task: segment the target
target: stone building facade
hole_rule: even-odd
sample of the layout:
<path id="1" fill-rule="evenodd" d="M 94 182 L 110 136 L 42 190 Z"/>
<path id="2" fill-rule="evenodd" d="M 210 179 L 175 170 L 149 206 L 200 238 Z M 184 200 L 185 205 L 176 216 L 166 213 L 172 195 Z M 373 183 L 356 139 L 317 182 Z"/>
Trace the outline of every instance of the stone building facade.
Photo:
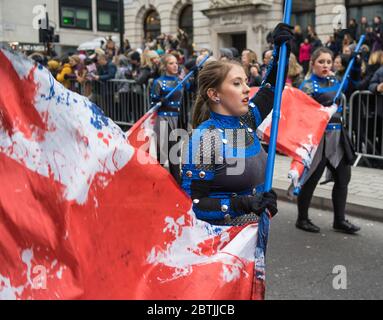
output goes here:
<path id="1" fill-rule="evenodd" d="M 282 21 L 284 0 L 144 0 L 126 0 L 125 5 L 125 35 L 130 41 L 133 47 L 142 47 L 145 36 L 145 25 L 148 12 L 155 12 L 160 22 L 160 29 L 162 33 L 176 34 L 180 15 L 186 6 L 192 6 L 193 38 L 195 49 L 206 48 L 212 49 L 216 54 L 220 47 L 244 47 L 252 49 L 260 55 L 267 45 L 266 36 L 278 22 Z M 303 17 L 306 23 L 313 24 L 322 41 L 326 41 L 328 37 L 339 22 L 345 27 L 349 10 L 349 5 L 355 7 L 354 11 L 364 15 L 363 5 L 370 6 L 371 14 L 383 16 L 383 0 L 293 0 L 293 22 L 301 22 Z"/>
<path id="2" fill-rule="evenodd" d="M 49 15 L 49 25 L 55 27 L 55 32 L 60 38 L 60 42 L 55 45 L 56 51 L 60 54 L 66 51 L 74 52 L 80 44 L 96 38 L 110 36 L 119 39 L 119 30 L 114 29 L 115 25 L 107 26 L 102 24 L 102 19 L 111 21 L 118 13 L 118 0 L 20 0 L 14 1 L 4 0 L 0 0 L 0 42 L 5 44 L 18 43 L 22 49 L 37 51 L 43 50 L 44 46 L 39 41 L 39 33 L 37 21 L 45 16 L 41 8 L 46 4 L 46 10 Z M 108 9 L 111 2 L 115 12 L 109 9 L 104 10 L 105 4 Z M 63 24 L 68 20 L 70 25 Z"/>
<path id="3" fill-rule="evenodd" d="M 206 48 L 212 49 L 214 53 L 218 51 L 220 47 L 246 47 L 254 50 L 260 54 L 262 50 L 266 45 L 266 35 L 282 18 L 282 0 L 193 0 L 140 0 L 132 1 L 126 5 L 125 12 L 125 36 L 130 40 L 132 47 L 142 47 L 144 36 L 144 28 L 146 13 L 151 10 L 157 10 L 161 23 L 161 32 L 173 34 L 177 32 L 179 15 L 185 6 L 192 5 L 193 19 L 193 40 L 195 49 Z"/>

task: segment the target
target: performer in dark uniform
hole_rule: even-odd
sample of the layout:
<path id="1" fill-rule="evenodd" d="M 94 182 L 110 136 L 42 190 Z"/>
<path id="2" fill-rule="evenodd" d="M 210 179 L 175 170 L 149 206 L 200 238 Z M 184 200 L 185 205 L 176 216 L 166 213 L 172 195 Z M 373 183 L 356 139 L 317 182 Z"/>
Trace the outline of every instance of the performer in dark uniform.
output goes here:
<path id="1" fill-rule="evenodd" d="M 320 232 L 320 228 L 313 224 L 308 217 L 308 212 L 313 193 L 326 167 L 330 170 L 334 180 L 334 185 L 332 193 L 332 197 L 334 212 L 333 228 L 338 231 L 349 233 L 355 233 L 361 229 L 345 219 L 345 209 L 349 183 L 351 178 L 351 168 L 350 163 L 354 155 L 350 153 L 348 136 L 343 129 L 342 120 L 342 110 L 338 108 L 338 112 L 331 118 L 311 165 L 310 169 L 298 198 L 298 218 L 296 223 L 296 227 L 305 231 L 317 233 Z M 313 54 L 311 58 L 311 76 L 303 82 L 300 88 L 302 90 L 324 106 L 331 106 L 340 84 L 336 77 L 330 76 L 333 63 L 333 56 L 331 51 L 326 48 L 319 48 Z M 357 72 L 352 72 L 351 77 L 355 76 Z"/>
<path id="2" fill-rule="evenodd" d="M 274 192 L 264 192 L 265 169 L 267 156 L 261 145 L 255 132 L 265 117 L 271 112 L 273 105 L 279 50 L 281 44 L 292 39 L 292 28 L 284 24 L 279 24 L 273 32 L 275 47 L 273 57 L 259 92 L 249 102 L 249 89 L 246 74 L 242 66 L 235 61 L 215 61 L 207 63 L 199 74 L 199 92 L 195 106 L 193 121 L 194 130 L 189 140 L 184 143 L 182 155 L 182 187 L 193 200 L 193 209 L 196 214 L 197 218 L 219 225 L 241 225 L 256 221 L 258 216 L 267 208 L 271 217 L 277 213 L 277 198 Z M 288 44 L 288 55 L 291 50 Z"/>
<path id="3" fill-rule="evenodd" d="M 173 177 L 179 182 L 180 178 L 179 173 L 179 156 L 174 159 L 170 159 L 169 154 L 171 149 L 177 142 L 176 136 L 172 135 L 172 131 L 178 128 L 178 121 L 182 100 L 184 88 L 189 91 L 190 83 L 188 82 L 170 97 L 169 100 L 165 100 L 166 95 L 172 91 L 179 84 L 179 66 L 175 56 L 168 54 L 162 58 L 162 65 L 161 69 L 164 74 L 159 78 L 154 81 L 151 93 L 151 105 L 153 106 L 161 101 L 162 103 L 158 111 L 158 118 L 154 130 L 157 136 L 157 160 L 163 165 L 168 159 L 169 163 L 169 170 Z"/>

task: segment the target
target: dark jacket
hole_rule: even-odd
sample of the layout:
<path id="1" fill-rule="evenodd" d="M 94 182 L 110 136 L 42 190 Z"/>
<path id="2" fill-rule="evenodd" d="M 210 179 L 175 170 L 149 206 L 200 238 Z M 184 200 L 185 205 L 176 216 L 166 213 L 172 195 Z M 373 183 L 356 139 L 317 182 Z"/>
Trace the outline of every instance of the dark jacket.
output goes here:
<path id="1" fill-rule="evenodd" d="M 378 93 L 377 90 L 378 85 L 381 83 L 383 83 L 383 66 L 381 66 L 374 74 L 370 82 L 369 89 L 373 93 L 378 95 L 377 104 L 378 107 L 377 112 L 378 116 L 383 117 L 383 95 Z"/>
<path id="2" fill-rule="evenodd" d="M 156 79 L 160 77 L 159 71 L 157 67 L 150 68 L 149 66 L 141 67 L 138 75 L 136 79 L 135 79 L 137 84 L 141 85 L 144 84 L 147 86 L 149 81 L 149 79 Z"/>
<path id="3" fill-rule="evenodd" d="M 291 50 L 297 58 L 299 55 L 299 51 L 301 43 L 303 43 L 304 39 L 303 40 L 303 35 L 300 33 L 294 33 L 294 40 L 292 42 L 292 46 Z"/>
<path id="4" fill-rule="evenodd" d="M 369 87 L 369 89 L 372 93 L 376 94 L 377 92 L 377 88 L 380 83 L 383 83 L 383 66 L 381 66 L 374 74 L 371 79 Z"/>
<path id="5" fill-rule="evenodd" d="M 117 71 L 117 67 L 111 62 L 109 62 L 104 66 L 99 66 L 98 73 L 100 78 L 98 79 L 101 81 L 106 81 L 114 79 Z"/>
<path id="6" fill-rule="evenodd" d="M 367 65 L 366 69 L 366 73 L 364 77 L 359 83 L 357 86 L 357 90 L 368 90 L 369 88 L 370 83 L 376 71 L 379 69 L 380 65 L 381 64 L 375 64 L 373 65 Z"/>

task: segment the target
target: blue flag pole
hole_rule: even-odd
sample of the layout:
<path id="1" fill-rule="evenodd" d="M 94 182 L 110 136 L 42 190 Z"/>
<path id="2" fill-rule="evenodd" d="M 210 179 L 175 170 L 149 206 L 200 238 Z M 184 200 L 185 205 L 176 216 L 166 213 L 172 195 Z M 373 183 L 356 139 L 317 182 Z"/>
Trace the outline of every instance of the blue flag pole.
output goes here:
<path id="1" fill-rule="evenodd" d="M 355 62 L 356 56 L 355 56 L 350 60 L 337 92 L 333 100 L 333 104 L 337 103 L 336 102 L 340 97 L 345 86 L 345 84 L 348 78 L 352 68 Z M 293 193 L 295 196 L 299 196 L 304 180 L 305 180 L 308 173 L 309 169 L 305 167 L 304 171 L 300 179 L 299 178 L 299 183 L 297 187 L 294 188 Z M 357 53 L 359 52 L 362 45 L 365 40 L 366 35 L 362 35 L 356 47 L 355 48 L 354 52 Z"/>
<path id="2" fill-rule="evenodd" d="M 181 82 L 166 95 L 164 99 L 167 100 L 185 84 L 193 74 L 194 72 L 194 70 L 193 70 L 189 72 Z M 198 69 L 201 68 L 208 59 L 210 56 L 211 55 L 206 55 L 202 61 L 201 61 L 197 66 L 193 67 Z M 154 111 L 161 107 L 161 102 L 159 102 L 151 109 Z"/>
<path id="3" fill-rule="evenodd" d="M 279 123 L 283 89 L 284 89 L 284 83 L 286 64 L 289 62 L 288 57 L 286 57 L 287 51 L 285 42 L 280 49 L 277 75 L 274 99 L 273 109 L 271 130 L 266 170 L 265 181 L 265 191 L 267 192 L 272 189 L 272 183 L 274 170 L 276 151 L 277 139 Z M 283 22 L 290 25 L 292 2 L 292 0 L 286 0 L 285 3 L 284 13 L 284 17 Z"/>
<path id="4" fill-rule="evenodd" d="M 278 129 L 282 96 L 285 72 L 288 61 L 286 44 L 283 44 L 280 49 L 276 85 L 274 93 L 274 99 L 271 131 L 265 178 L 264 192 L 271 191 L 274 168 L 276 149 Z M 257 280 L 264 284 L 265 278 L 265 260 L 270 223 L 269 215 L 264 211 L 259 218 L 257 240 L 255 252 L 255 274 L 256 280 L 253 286 L 253 298 L 261 298 L 256 293 L 263 289 L 258 287 Z M 285 2 L 284 17 L 283 22 L 289 25 L 291 14 L 292 0 L 286 0 Z"/>

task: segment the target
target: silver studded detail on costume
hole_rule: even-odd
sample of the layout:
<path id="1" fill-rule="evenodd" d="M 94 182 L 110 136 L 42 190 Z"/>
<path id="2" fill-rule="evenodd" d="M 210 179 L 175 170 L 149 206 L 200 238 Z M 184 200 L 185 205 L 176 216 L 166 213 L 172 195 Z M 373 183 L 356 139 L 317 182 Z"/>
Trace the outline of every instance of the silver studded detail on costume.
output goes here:
<path id="1" fill-rule="evenodd" d="M 238 226 L 241 226 L 252 223 L 257 223 L 259 218 L 256 214 L 252 213 L 251 214 L 247 214 L 243 215 L 233 218 L 228 214 L 226 214 L 222 220 L 210 220 L 209 222 L 214 225 Z"/>

